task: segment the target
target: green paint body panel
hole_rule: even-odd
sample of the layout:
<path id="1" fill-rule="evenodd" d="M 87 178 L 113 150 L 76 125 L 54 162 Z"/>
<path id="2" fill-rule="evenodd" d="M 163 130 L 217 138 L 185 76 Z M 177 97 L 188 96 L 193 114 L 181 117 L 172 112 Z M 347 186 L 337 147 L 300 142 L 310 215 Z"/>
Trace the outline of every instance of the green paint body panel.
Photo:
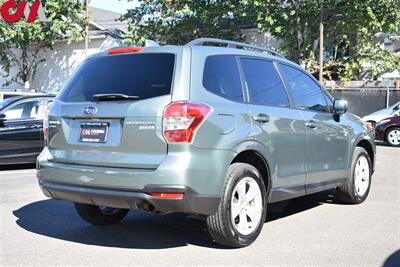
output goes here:
<path id="1" fill-rule="evenodd" d="M 269 171 L 269 177 L 265 177 L 270 184 L 271 191 L 285 191 L 284 199 L 306 194 L 306 185 L 329 181 L 335 186 L 337 180 L 349 177 L 349 172 L 354 149 L 360 141 L 365 140 L 370 144 L 374 154 L 375 149 L 373 138 L 359 119 L 350 114 L 341 115 L 339 119 L 331 113 L 305 111 L 292 107 L 274 107 L 235 102 L 207 91 L 202 84 L 205 60 L 212 55 L 228 55 L 252 57 L 298 66 L 282 58 L 239 49 L 216 47 L 165 46 L 145 48 L 142 53 L 171 53 L 175 55 L 175 63 L 171 94 L 143 100 L 106 102 L 66 102 L 57 98 L 49 111 L 49 143 L 38 158 L 38 167 L 37 176 L 45 194 L 57 199 L 57 194 L 46 189 L 46 182 L 77 187 L 77 195 L 66 200 L 79 201 L 79 188 L 100 188 L 105 190 L 126 192 L 131 191 L 143 192 L 147 186 L 156 186 L 169 190 L 176 187 L 189 188 L 192 195 L 219 198 L 222 194 L 227 168 L 239 153 L 247 151 L 254 151 L 264 159 Z M 192 142 L 188 144 L 167 144 L 162 133 L 163 111 L 168 104 L 176 101 L 190 101 L 203 103 L 211 107 L 211 111 L 199 127 Z M 109 123 L 108 141 L 103 144 L 84 144 L 79 141 L 80 123 L 101 121 Z M 208 214 L 215 212 L 218 202 L 207 209 L 194 208 L 188 212 Z M 98 111 L 94 116 L 87 116 L 81 111 L 88 106 L 95 106 Z M 268 114 L 270 120 L 266 123 L 258 123 L 253 118 L 261 113 Z M 306 128 L 306 121 L 314 120 L 318 126 L 314 129 Z M 100 196 L 90 198 L 93 203 L 102 204 Z M 105 53 L 100 53 L 94 57 L 110 57 Z M 269 197 L 270 201 L 274 201 L 272 192 Z"/>

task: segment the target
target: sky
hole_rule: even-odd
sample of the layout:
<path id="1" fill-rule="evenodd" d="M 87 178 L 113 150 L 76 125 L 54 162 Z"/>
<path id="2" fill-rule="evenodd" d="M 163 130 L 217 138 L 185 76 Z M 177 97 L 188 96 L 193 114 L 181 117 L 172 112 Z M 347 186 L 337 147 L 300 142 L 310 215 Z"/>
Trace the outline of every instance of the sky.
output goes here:
<path id="1" fill-rule="evenodd" d="M 136 0 L 128 2 L 127 0 L 90 0 L 90 6 L 107 10 L 123 14 L 127 9 L 131 9 L 137 5 L 137 1 Z"/>

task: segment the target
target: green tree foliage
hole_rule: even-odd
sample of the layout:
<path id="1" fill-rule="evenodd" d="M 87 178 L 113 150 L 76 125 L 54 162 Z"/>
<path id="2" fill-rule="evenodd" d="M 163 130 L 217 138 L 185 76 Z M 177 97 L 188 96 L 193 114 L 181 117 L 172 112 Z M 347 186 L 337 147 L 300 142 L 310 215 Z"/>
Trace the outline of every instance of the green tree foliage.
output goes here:
<path id="1" fill-rule="evenodd" d="M 213 37 L 240 40 L 244 39 L 243 29 L 257 25 L 260 31 L 270 33 L 277 39 L 282 41 L 281 51 L 294 61 L 305 64 L 309 70 L 318 76 L 319 26 L 321 9 L 320 0 L 203 0 L 199 1 L 183 0 L 176 1 L 170 0 L 139 0 L 138 7 L 127 12 L 121 19 L 129 21 L 129 32 L 126 37 L 129 42 L 135 44 L 140 44 L 146 39 L 153 39 L 163 43 L 182 44 L 199 37 Z M 322 8 L 325 30 L 325 77 L 334 79 L 377 78 L 382 72 L 391 71 L 398 67 L 399 57 L 382 49 L 382 33 L 392 33 L 399 30 L 400 16 L 400 0 L 325 0 Z"/>
<path id="2" fill-rule="evenodd" d="M 45 12 L 48 22 L 41 22 L 37 20 L 33 23 L 27 23 L 23 15 L 20 21 L 13 23 L 8 23 L 0 18 L 0 74 L 6 78 L 6 85 L 13 83 L 23 84 L 27 81 L 33 81 L 39 64 L 47 60 L 41 56 L 41 52 L 48 49 L 53 49 L 54 44 L 61 40 L 75 41 L 81 39 L 84 33 L 84 27 L 87 22 L 85 15 L 85 6 L 83 2 L 79 0 L 60 1 L 58 0 L 48 0 L 42 3 L 45 3 Z M 16 75 L 10 73 L 13 68 L 16 71 Z M 0 0 L 1 5 L 6 0 Z"/>
<path id="3" fill-rule="evenodd" d="M 283 1 L 261 0 L 255 0 L 253 4 L 258 11 L 258 16 L 257 20 L 259 29 L 264 32 L 269 32 L 277 39 L 282 41 L 280 50 L 292 59 L 299 63 L 304 59 L 309 57 L 317 48 L 317 42 L 319 34 L 319 1 L 314 0 L 300 1 Z"/>
<path id="4" fill-rule="evenodd" d="M 369 79 L 374 80 L 378 78 L 385 72 L 390 72 L 400 69 L 400 54 L 391 53 L 387 50 L 383 49 L 379 43 L 369 42 L 364 42 L 366 43 L 357 45 L 358 49 L 357 53 L 353 56 L 345 57 L 343 61 L 344 65 L 344 69 L 341 73 L 340 77 L 342 81 L 348 81 L 354 79 Z"/>
<path id="5" fill-rule="evenodd" d="M 324 74 L 329 78 L 339 78 L 347 80 L 358 78 L 376 78 L 383 72 L 392 71 L 398 67 L 399 57 L 382 49 L 383 33 L 394 33 L 399 30 L 400 20 L 400 0 L 324 0 L 322 9 L 319 0 L 255 0 L 251 3 L 259 10 L 258 25 L 262 31 L 269 32 L 278 39 L 282 41 L 282 49 L 291 59 L 304 64 L 317 75 L 316 61 L 319 47 L 319 27 L 320 15 L 322 10 L 325 31 L 324 38 L 324 46 L 326 51 L 325 58 L 327 68 Z"/>
<path id="6" fill-rule="evenodd" d="M 248 25 L 250 18 L 246 12 L 247 2 L 239 0 L 203 0 L 199 1 L 183 0 L 176 1 L 172 0 L 138 0 L 139 4 L 137 8 L 128 11 L 121 19 L 129 21 L 129 32 L 126 36 L 127 41 L 134 44 L 139 44 L 143 43 L 145 39 L 150 39 L 155 40 L 161 43 L 182 44 L 199 37 L 212 37 L 239 40 L 243 39 L 242 28 Z"/>

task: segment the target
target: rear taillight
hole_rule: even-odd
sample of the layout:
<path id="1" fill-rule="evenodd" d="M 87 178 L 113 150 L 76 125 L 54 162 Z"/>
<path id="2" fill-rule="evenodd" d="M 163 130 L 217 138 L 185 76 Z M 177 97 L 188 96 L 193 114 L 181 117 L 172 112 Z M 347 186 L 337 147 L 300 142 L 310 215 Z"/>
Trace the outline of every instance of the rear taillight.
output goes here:
<path id="1" fill-rule="evenodd" d="M 46 108 L 44 112 L 43 119 L 43 133 L 45 146 L 47 146 L 49 141 L 49 128 L 48 113 L 48 109 Z"/>
<path id="2" fill-rule="evenodd" d="M 170 143 L 187 143 L 191 142 L 196 131 L 198 127 L 204 119 L 211 109 L 209 106 L 203 104 L 190 102 L 175 102 L 170 104 L 166 107 L 164 111 L 163 122 L 163 134 L 166 141 Z"/>

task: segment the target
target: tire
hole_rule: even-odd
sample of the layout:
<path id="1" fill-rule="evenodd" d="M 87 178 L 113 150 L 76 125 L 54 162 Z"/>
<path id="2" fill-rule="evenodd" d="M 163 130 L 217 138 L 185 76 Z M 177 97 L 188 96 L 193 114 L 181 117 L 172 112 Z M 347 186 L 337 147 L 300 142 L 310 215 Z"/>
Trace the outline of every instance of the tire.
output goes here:
<path id="1" fill-rule="evenodd" d="M 368 196 L 370 189 L 371 185 L 372 171 L 372 167 L 371 160 L 367 152 L 364 148 L 360 147 L 356 147 L 353 154 L 353 158 L 351 168 L 351 174 L 349 178 L 346 183 L 336 189 L 336 197 L 340 202 L 348 204 L 359 204 L 365 201 Z"/>
<path id="2" fill-rule="evenodd" d="M 75 208 L 80 217 L 84 220 L 94 225 L 110 225 L 119 223 L 128 213 L 130 211 L 127 209 L 118 209 L 114 208 L 102 207 L 86 204 L 79 203 L 75 203 Z"/>
<path id="3" fill-rule="evenodd" d="M 229 167 L 225 181 L 224 188 L 219 206 L 216 214 L 208 216 L 206 221 L 208 230 L 212 238 L 220 245 L 237 248 L 247 246 L 254 242 L 260 233 L 266 218 L 266 188 L 260 174 L 256 168 L 251 165 L 243 163 L 234 163 Z M 234 218 L 232 218 L 232 212 L 239 214 Z"/>
<path id="4" fill-rule="evenodd" d="M 400 146 L 400 127 L 392 127 L 394 128 L 390 128 L 386 133 L 385 137 L 387 142 L 392 146 Z"/>

